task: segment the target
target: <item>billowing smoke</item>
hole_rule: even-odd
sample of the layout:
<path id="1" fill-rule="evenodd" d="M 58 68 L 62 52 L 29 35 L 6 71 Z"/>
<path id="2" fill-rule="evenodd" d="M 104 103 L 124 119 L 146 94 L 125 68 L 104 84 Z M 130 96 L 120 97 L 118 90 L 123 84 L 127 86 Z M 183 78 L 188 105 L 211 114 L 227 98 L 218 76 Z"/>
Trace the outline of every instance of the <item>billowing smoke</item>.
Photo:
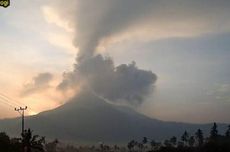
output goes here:
<path id="1" fill-rule="evenodd" d="M 25 84 L 22 91 L 21 92 L 21 96 L 25 96 L 41 91 L 45 89 L 49 88 L 49 82 L 53 79 L 53 75 L 50 73 L 39 73 L 38 75 L 33 78 L 31 82 Z"/>
<path id="2" fill-rule="evenodd" d="M 64 75 L 63 81 L 59 84 L 58 89 L 65 91 L 71 88 L 73 89 L 81 87 L 90 90 L 100 96 L 114 102 L 118 101 L 138 105 L 144 101 L 144 97 L 150 93 L 157 78 L 157 77 L 153 72 L 139 69 L 133 61 L 131 64 L 124 64 L 117 66 L 115 66 L 112 59 L 108 57 L 104 57 L 96 52 L 98 46 L 102 40 L 119 33 L 134 25 L 139 21 L 143 20 L 144 16 L 148 16 L 148 12 L 153 10 L 153 4 L 151 0 L 98 0 L 94 1 L 90 0 L 71 0 L 67 3 L 66 1 L 62 1 L 56 4 L 59 9 L 61 17 L 69 22 L 69 25 L 75 29 L 76 34 L 74 41 L 75 46 L 79 48 L 79 52 L 76 59 L 76 63 L 72 72 L 66 73 Z"/>
<path id="3" fill-rule="evenodd" d="M 227 0 L 219 0 L 218 2 L 214 0 L 147 0 L 70 0 L 66 1 L 61 0 L 55 1 L 55 5 L 62 19 L 67 21 L 69 24 L 76 32 L 74 42 L 75 46 L 79 47 L 78 62 L 94 55 L 97 47 L 100 43 L 102 41 L 131 29 L 147 28 L 148 33 L 154 35 L 152 31 L 156 30 L 156 33 L 161 34 L 160 30 L 165 29 L 166 37 L 171 35 L 178 36 L 186 35 L 184 29 L 189 33 L 188 31 L 192 31 L 191 35 L 195 34 L 199 34 L 203 32 L 209 32 L 214 29 L 219 30 L 229 29 L 229 22 L 225 20 L 224 16 L 228 16 L 230 2 Z M 219 24 L 214 24 L 213 21 L 224 25 L 220 28 Z M 197 27 L 197 31 L 193 29 Z"/>
<path id="4" fill-rule="evenodd" d="M 153 14 L 148 12 L 152 12 L 154 4 L 152 0 L 94 0 L 96 1 L 88 0 L 69 0 L 68 3 L 66 1 L 62 1 L 56 4 L 61 16 L 64 20 L 68 20 L 70 25 L 75 29 L 76 33 L 74 44 L 78 47 L 80 51 L 78 55 L 78 62 L 94 55 L 97 47 L 101 40 L 114 35 L 125 30 L 129 27 L 133 26 L 139 22 L 142 23 L 141 21 L 146 19 L 144 18 L 148 16 Z"/>
<path id="5" fill-rule="evenodd" d="M 68 73 L 64 74 L 64 79 L 62 83 L 58 87 L 59 89 L 64 90 L 78 86 L 86 87 L 98 95 L 103 97 L 111 101 L 116 102 L 116 101 L 125 102 L 134 105 L 138 105 L 144 101 L 144 97 L 148 94 L 153 86 L 152 84 L 156 81 L 157 76 L 150 71 L 141 70 L 137 68 L 135 62 L 127 65 L 123 64 L 115 67 L 111 58 L 105 58 L 100 55 L 97 55 L 81 62 L 81 64 L 76 64 L 73 72 Z"/>

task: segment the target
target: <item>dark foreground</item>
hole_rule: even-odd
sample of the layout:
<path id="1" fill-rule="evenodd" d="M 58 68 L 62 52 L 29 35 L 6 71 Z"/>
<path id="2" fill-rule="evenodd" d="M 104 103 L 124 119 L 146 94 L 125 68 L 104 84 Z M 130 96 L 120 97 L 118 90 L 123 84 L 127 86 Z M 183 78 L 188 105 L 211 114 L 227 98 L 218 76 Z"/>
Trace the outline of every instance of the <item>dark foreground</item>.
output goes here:
<path id="1" fill-rule="evenodd" d="M 95 146 L 75 146 L 64 144 L 60 142 L 56 139 L 51 142 L 46 142 L 45 137 L 41 137 L 38 135 L 33 135 L 33 132 L 29 129 L 24 131 L 20 138 L 11 138 L 4 132 L 0 133 L 0 152 L 230 152 L 230 124 L 226 130 L 224 135 L 219 134 L 216 123 L 215 122 L 210 131 L 210 135 L 204 138 L 203 131 L 199 129 L 193 134 L 189 134 L 186 130 L 181 137 L 176 137 L 174 136 L 164 141 L 156 141 L 152 139 L 145 137 L 140 141 L 132 140 L 125 146 L 111 145 L 107 145 L 103 143 L 99 143 Z"/>

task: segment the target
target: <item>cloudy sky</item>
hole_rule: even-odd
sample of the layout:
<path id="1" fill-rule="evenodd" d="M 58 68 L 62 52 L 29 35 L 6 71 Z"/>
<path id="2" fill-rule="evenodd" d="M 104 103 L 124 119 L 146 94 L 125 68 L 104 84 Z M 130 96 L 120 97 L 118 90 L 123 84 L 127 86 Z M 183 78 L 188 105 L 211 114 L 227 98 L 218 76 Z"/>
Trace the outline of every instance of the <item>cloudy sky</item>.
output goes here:
<path id="1" fill-rule="evenodd" d="M 11 2 L 11 6 L 7 8 L 0 8 L 0 79 L 0 109 L 1 107 L 0 118 L 13 117 L 17 115 L 10 106 L 5 103 L 2 98 L 6 95 L 18 104 L 30 106 L 27 114 L 33 114 L 59 106 L 74 94 L 73 90 L 60 91 L 58 86 L 67 80 L 62 76 L 76 74 L 74 64 L 81 63 L 83 59 L 99 53 L 112 59 L 113 67 L 123 67 L 127 64 L 126 68 L 130 69 L 132 61 L 136 61 L 134 72 L 147 74 L 150 70 L 157 75 L 156 83 L 151 74 L 138 80 L 145 78 L 155 82 L 152 86 L 152 93 L 145 94 L 145 99 L 135 108 L 140 112 L 152 117 L 164 120 L 190 122 L 230 122 L 230 17 L 230 0 L 196 0 L 192 1 L 186 0 L 110 0 L 71 0 L 67 3 L 59 0 L 38 1 L 21 0 Z M 112 81 L 117 82 L 122 82 L 117 76 Z M 112 75 L 119 75 L 119 72 L 112 72 Z M 101 93 L 109 98 L 111 94 Z M 78 92 L 79 87 L 75 87 L 74 92 Z M 139 84 L 131 81 L 132 86 Z M 103 89 L 112 87 L 105 85 Z M 124 76 L 131 77 L 128 74 Z"/>

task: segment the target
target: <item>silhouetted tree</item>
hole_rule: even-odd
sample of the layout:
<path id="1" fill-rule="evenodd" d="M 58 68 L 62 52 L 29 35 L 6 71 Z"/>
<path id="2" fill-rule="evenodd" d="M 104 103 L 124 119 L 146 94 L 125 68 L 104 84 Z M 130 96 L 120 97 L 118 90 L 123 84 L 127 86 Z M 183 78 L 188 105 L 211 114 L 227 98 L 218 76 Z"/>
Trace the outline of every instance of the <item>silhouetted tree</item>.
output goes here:
<path id="1" fill-rule="evenodd" d="M 147 137 L 143 137 L 142 143 L 143 145 L 143 149 L 145 149 L 143 150 L 148 149 L 148 144 L 147 146 L 148 141 Z"/>
<path id="2" fill-rule="evenodd" d="M 128 144 L 127 146 L 130 152 L 131 151 L 132 151 L 135 145 L 135 141 L 133 140 L 131 140 Z"/>
<path id="3" fill-rule="evenodd" d="M 182 142 L 183 140 L 184 145 L 187 145 L 189 139 L 189 135 L 186 130 L 181 137 Z"/>
<path id="4" fill-rule="evenodd" d="M 118 145 L 114 145 L 114 151 L 118 151 L 120 149 Z"/>
<path id="5" fill-rule="evenodd" d="M 227 130 L 225 134 L 226 137 L 229 138 L 230 138 L 230 125 L 229 125 Z"/>
<path id="6" fill-rule="evenodd" d="M 159 150 L 162 145 L 162 143 L 160 142 L 156 142 L 155 150 Z"/>
<path id="7" fill-rule="evenodd" d="M 177 143 L 177 139 L 174 135 L 171 139 L 170 137 L 170 141 L 171 145 L 175 147 Z"/>
<path id="8" fill-rule="evenodd" d="M 151 140 L 150 145 L 151 145 L 151 149 L 152 151 L 155 150 L 155 151 L 159 149 L 161 147 L 161 143 L 159 142 L 154 141 L 156 140 Z"/>
<path id="9" fill-rule="evenodd" d="M 195 139 L 194 136 L 192 136 L 190 137 L 188 142 L 190 147 L 193 147 L 195 143 Z"/>
<path id="10" fill-rule="evenodd" d="M 12 148 L 10 148 L 12 152 L 21 152 L 22 146 L 21 139 L 19 138 L 12 138 L 10 141 L 10 147 Z"/>
<path id="11" fill-rule="evenodd" d="M 43 146 L 45 143 L 45 139 L 44 137 L 40 137 L 37 135 L 32 135 L 32 132 L 29 128 L 27 131 L 26 129 L 22 135 L 22 142 L 24 149 L 25 152 L 31 152 L 32 149 L 36 149 L 35 150 L 43 152 L 44 150 Z"/>
<path id="12" fill-rule="evenodd" d="M 227 129 L 225 135 L 218 134 L 217 126 L 215 122 L 211 129 L 210 134 L 209 140 L 204 140 L 203 132 L 199 129 L 196 131 L 194 136 L 190 136 L 186 130 L 181 137 L 181 141 L 177 142 L 177 138 L 174 136 L 169 139 L 170 140 L 165 140 L 163 144 L 159 143 L 152 139 L 150 143 L 152 149 L 145 149 L 144 145 L 148 143 L 148 140 L 145 136 L 142 141 L 138 142 L 132 139 L 127 145 L 129 151 L 132 152 L 230 152 L 230 137 L 229 139 L 230 125 Z M 40 137 L 37 135 L 33 135 L 30 129 L 24 131 L 22 138 L 15 138 L 11 139 L 6 133 L 0 133 L 0 152 L 22 152 L 22 144 L 25 148 L 23 152 L 43 152 L 43 146 L 45 139 Z M 97 149 L 93 146 L 83 146 L 75 147 L 71 145 L 63 146 L 59 147 L 57 151 L 56 147 L 59 141 L 55 140 L 47 144 L 46 145 L 46 152 L 105 152 L 127 152 L 127 148 L 123 147 L 119 147 L 116 145 L 112 148 L 109 146 L 102 143 Z M 214 138 L 216 140 L 210 140 Z"/>
<path id="13" fill-rule="evenodd" d="M 172 146 L 170 141 L 167 139 L 164 141 L 164 145 L 167 147 L 171 147 Z"/>
<path id="14" fill-rule="evenodd" d="M 48 143 L 45 145 L 47 152 L 56 152 L 57 150 L 57 145 L 59 142 L 56 138 L 55 140 L 49 143 Z"/>
<path id="15" fill-rule="evenodd" d="M 2 132 L 0 134 L 0 150 L 7 152 L 10 150 L 10 139 L 8 135 L 6 133 Z"/>
<path id="16" fill-rule="evenodd" d="M 142 143 L 145 144 L 148 142 L 148 141 L 147 137 L 143 137 Z"/>
<path id="17" fill-rule="evenodd" d="M 101 143 L 100 144 L 100 148 L 102 152 L 106 151 L 107 148 L 105 144 L 103 142 Z"/>
<path id="18" fill-rule="evenodd" d="M 195 134 L 196 139 L 198 143 L 198 146 L 201 147 L 203 145 L 204 141 L 203 133 L 201 129 L 198 129 L 196 133 Z"/>
<path id="19" fill-rule="evenodd" d="M 212 129 L 211 127 L 210 136 L 211 139 L 216 139 L 218 135 L 217 125 L 218 124 L 214 123 Z"/>
<path id="20" fill-rule="evenodd" d="M 177 144 L 177 147 L 181 148 L 179 147 L 184 147 L 184 142 L 179 141 Z"/>
<path id="21" fill-rule="evenodd" d="M 139 149 L 139 151 L 142 151 L 144 147 L 145 146 L 141 143 L 138 143 L 137 145 Z"/>
<path id="22" fill-rule="evenodd" d="M 154 150 L 157 144 L 155 140 L 151 140 L 150 145 L 151 145 L 151 149 Z"/>
<path id="23" fill-rule="evenodd" d="M 110 151 L 110 146 L 106 145 L 103 145 L 103 151 L 107 152 Z"/>

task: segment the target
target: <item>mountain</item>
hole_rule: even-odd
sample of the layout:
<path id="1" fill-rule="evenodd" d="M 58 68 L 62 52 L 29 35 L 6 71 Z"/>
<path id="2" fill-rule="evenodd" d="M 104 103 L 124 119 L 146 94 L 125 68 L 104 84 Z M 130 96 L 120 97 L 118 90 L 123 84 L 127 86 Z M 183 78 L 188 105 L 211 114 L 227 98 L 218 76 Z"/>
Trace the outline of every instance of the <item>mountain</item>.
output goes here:
<path id="1" fill-rule="evenodd" d="M 194 133 L 199 127 L 207 133 L 213 124 L 194 124 L 171 122 L 167 122 L 150 118 L 135 111 L 127 107 L 111 104 L 96 96 L 89 93 L 84 93 L 69 101 L 69 102 L 53 110 L 43 112 L 33 116 L 29 116 L 25 118 L 25 123 L 27 128 L 31 128 L 36 134 L 43 135 L 50 139 L 58 138 L 58 139 L 80 143 L 96 143 L 104 140 L 107 143 L 126 143 L 132 139 L 140 139 L 145 136 L 152 139 L 161 140 L 168 138 L 174 135 L 179 136 L 186 130 L 192 133 Z M 0 130 L 5 131 L 11 135 L 20 135 L 21 119 L 19 118 L 10 119 L 0 120 Z M 219 125 L 219 130 L 224 130 L 227 125 Z"/>

